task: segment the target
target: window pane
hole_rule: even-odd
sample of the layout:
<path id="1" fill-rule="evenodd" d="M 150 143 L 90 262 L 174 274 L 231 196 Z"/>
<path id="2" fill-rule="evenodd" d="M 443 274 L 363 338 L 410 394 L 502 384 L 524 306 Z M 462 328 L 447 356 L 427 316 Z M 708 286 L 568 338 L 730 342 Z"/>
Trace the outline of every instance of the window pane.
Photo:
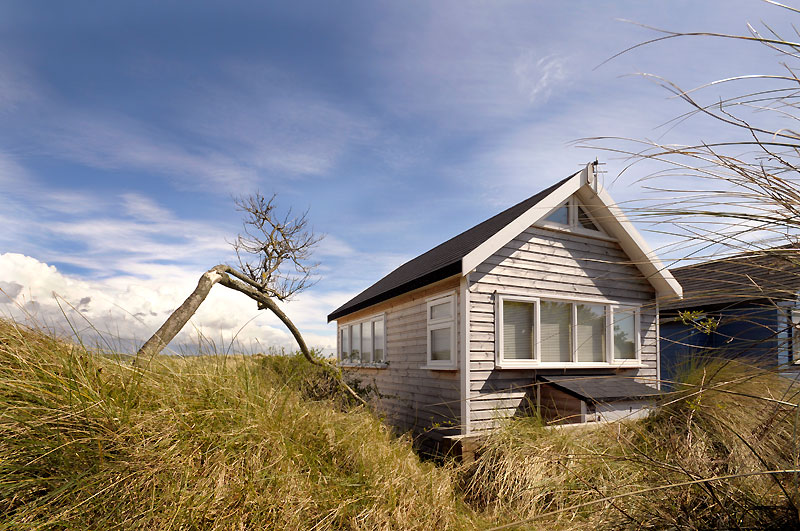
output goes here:
<path id="1" fill-rule="evenodd" d="M 360 325 L 350 325 L 351 334 L 352 348 L 350 358 L 350 362 L 360 362 L 360 354 L 361 336 L 360 332 L 361 328 Z"/>
<path id="2" fill-rule="evenodd" d="M 635 359 L 636 355 L 635 336 L 635 309 L 615 308 L 613 313 L 614 349 L 614 359 Z"/>
<path id="3" fill-rule="evenodd" d="M 521 302 L 503 301 L 503 358 L 508 359 L 533 359 L 533 355 L 534 309 L 534 304 Z"/>
<path id="4" fill-rule="evenodd" d="M 576 304 L 577 318 L 577 358 L 579 362 L 602 362 L 606 361 L 605 344 L 606 332 L 605 305 Z"/>
<path id="5" fill-rule="evenodd" d="M 540 303 L 541 336 L 540 353 L 542 362 L 570 362 L 572 350 L 571 329 L 571 319 L 572 307 L 571 303 L 553 302 L 544 301 Z"/>
<path id="6" fill-rule="evenodd" d="M 348 328 L 342 328 L 340 331 L 340 359 L 343 361 L 347 361 L 349 357 L 349 337 Z"/>
<path id="7" fill-rule="evenodd" d="M 448 319 L 452 317 L 451 312 L 451 304 L 448 300 L 448 302 L 431 305 L 430 309 L 430 313 L 429 320 Z"/>
<path id="8" fill-rule="evenodd" d="M 451 347 L 450 343 L 451 335 L 451 331 L 449 327 L 430 331 L 431 353 L 431 360 L 436 361 L 451 361 Z"/>
<path id="9" fill-rule="evenodd" d="M 565 225 L 569 225 L 569 215 L 568 204 L 566 203 L 559 207 L 545 219 L 549 221 Z"/>
<path id="10" fill-rule="evenodd" d="M 577 214 L 578 222 L 583 228 L 595 231 L 599 230 L 591 220 L 585 211 L 580 207 L 578 207 Z"/>
<path id="11" fill-rule="evenodd" d="M 362 341 L 361 358 L 361 362 L 366 364 L 371 363 L 372 349 L 372 326 L 371 322 L 366 322 L 361 324 L 362 330 Z"/>
<path id="12" fill-rule="evenodd" d="M 376 363 L 380 363 L 384 361 L 384 322 L 382 319 L 374 322 L 373 332 L 374 330 L 374 354 L 373 358 Z"/>

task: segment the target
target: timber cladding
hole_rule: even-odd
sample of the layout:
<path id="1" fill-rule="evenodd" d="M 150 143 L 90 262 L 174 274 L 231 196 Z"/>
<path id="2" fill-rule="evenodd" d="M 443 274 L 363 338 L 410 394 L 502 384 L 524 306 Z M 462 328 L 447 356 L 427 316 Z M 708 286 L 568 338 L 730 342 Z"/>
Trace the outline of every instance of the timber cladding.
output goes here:
<path id="1" fill-rule="evenodd" d="M 386 421 L 400 431 L 411 431 L 417 434 L 425 433 L 435 439 L 458 433 L 460 429 L 460 386 L 457 370 L 430 370 L 425 368 L 427 357 L 427 299 L 439 295 L 456 294 L 456 329 L 460 331 L 459 277 L 452 277 L 341 318 L 337 325 L 342 326 L 378 314 L 385 315 L 387 368 L 346 367 L 346 371 L 366 384 L 373 384 L 380 391 L 381 397 L 375 405 L 379 411 L 386 415 Z"/>
<path id="2" fill-rule="evenodd" d="M 681 289 L 607 193 L 598 186 L 595 163 L 403 264 L 328 315 L 328 321 L 338 320 L 337 351 L 342 352 L 342 343 L 360 341 L 362 353 L 348 345 L 342 366 L 381 392 L 377 405 L 386 415 L 387 421 L 402 430 L 441 435 L 456 432 L 465 435 L 496 426 L 501 418 L 527 413 L 533 403 L 541 405 L 541 389 L 537 390 L 537 378 L 549 376 L 622 376 L 652 385 L 658 376 L 657 297 L 681 297 Z M 571 411 L 576 401 L 551 394 L 551 401 L 559 411 Z M 377 337 L 382 337 L 386 364 L 376 353 Z M 506 309 L 508 322 L 500 323 Z M 446 346 L 449 329 L 450 349 Z"/>
<path id="3" fill-rule="evenodd" d="M 534 399 L 537 369 L 498 369 L 495 364 L 495 298 L 497 293 L 522 296 L 576 298 L 587 297 L 618 301 L 622 300 L 641 305 L 641 367 L 615 372 L 653 381 L 657 372 L 657 343 L 655 290 L 616 242 L 557 231 L 531 227 L 479 265 L 469 276 L 470 376 L 469 380 L 470 426 L 474 432 L 494 427 L 499 419 L 518 414 Z M 538 369 L 539 373 L 597 374 L 597 369 Z M 574 400 L 559 404 L 563 408 Z"/>

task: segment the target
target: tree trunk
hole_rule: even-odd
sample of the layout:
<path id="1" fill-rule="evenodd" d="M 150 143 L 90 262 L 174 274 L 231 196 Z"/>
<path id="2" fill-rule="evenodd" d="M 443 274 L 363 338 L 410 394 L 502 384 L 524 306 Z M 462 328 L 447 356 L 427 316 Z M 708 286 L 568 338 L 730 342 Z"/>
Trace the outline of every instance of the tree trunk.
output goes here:
<path id="1" fill-rule="evenodd" d="M 341 386 L 355 399 L 361 404 L 366 405 L 366 401 L 353 390 L 344 380 L 339 369 L 329 364 L 319 361 L 312 356 L 300 332 L 289 318 L 270 297 L 243 283 L 235 280 L 224 274 L 220 282 L 223 286 L 239 291 L 250 297 L 258 303 L 258 308 L 263 309 L 268 308 L 276 315 L 291 332 L 298 344 L 302 353 L 309 363 L 321 367 L 330 372 Z"/>
<path id="2" fill-rule="evenodd" d="M 138 351 L 134 365 L 141 366 L 143 360 L 149 360 L 161 352 L 191 318 L 208 295 L 214 284 L 219 283 L 224 286 L 242 293 L 257 302 L 259 309 L 269 309 L 276 315 L 289 330 L 297 342 L 303 355 L 311 364 L 321 367 L 330 372 L 341 386 L 359 403 L 366 405 L 366 401 L 360 396 L 343 380 L 340 370 L 332 365 L 315 359 L 308 348 L 299 330 L 289 318 L 267 294 L 244 282 L 231 278 L 230 274 L 238 277 L 242 275 L 226 265 L 218 265 L 204 273 L 201 277 L 195 290 L 178 309 L 176 309 L 159 329 Z"/>
<path id="3" fill-rule="evenodd" d="M 138 351 L 134 362 L 134 366 L 140 366 L 143 360 L 149 360 L 161 352 L 180 331 L 194 314 L 208 295 L 212 286 L 224 278 L 219 265 L 202 274 L 195 291 L 175 310 L 158 330 Z"/>

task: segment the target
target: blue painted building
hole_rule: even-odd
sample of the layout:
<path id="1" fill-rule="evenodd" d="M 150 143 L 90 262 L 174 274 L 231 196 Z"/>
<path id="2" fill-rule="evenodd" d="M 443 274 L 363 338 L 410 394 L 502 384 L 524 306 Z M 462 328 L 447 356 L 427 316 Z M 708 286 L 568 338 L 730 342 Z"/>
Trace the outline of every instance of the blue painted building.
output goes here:
<path id="1" fill-rule="evenodd" d="M 682 286 L 684 296 L 682 300 L 662 305 L 660 325 L 660 372 L 662 380 L 668 382 L 681 378 L 681 372 L 690 366 L 713 358 L 736 359 L 783 372 L 793 370 L 800 361 L 800 336 L 797 325 L 800 321 L 800 306 L 797 301 L 800 290 L 800 250 L 796 245 L 744 253 L 727 258 L 673 269 L 670 271 Z"/>

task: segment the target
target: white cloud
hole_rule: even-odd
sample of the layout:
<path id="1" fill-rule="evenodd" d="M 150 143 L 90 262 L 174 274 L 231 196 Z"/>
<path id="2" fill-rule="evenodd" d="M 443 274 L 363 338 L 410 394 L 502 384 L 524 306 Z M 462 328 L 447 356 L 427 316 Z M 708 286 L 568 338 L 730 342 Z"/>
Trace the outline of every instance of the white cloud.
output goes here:
<path id="1" fill-rule="evenodd" d="M 0 314 L 25 322 L 54 328 L 64 334 L 71 334 L 68 321 L 89 341 L 106 341 L 131 352 L 161 325 L 166 318 L 193 290 L 200 276 L 199 272 L 185 271 L 166 278 L 158 277 L 133 279 L 120 276 L 108 279 L 90 281 L 63 274 L 55 267 L 21 254 L 0 253 L 0 278 L 6 279 L 0 284 Z M 291 335 L 274 315 L 256 309 L 255 303 L 242 294 L 217 286 L 184 330 L 170 346 L 173 351 L 193 353 L 200 334 L 215 343 L 217 349 L 225 350 L 233 339 L 248 351 L 265 350 L 271 346 L 293 350 L 297 348 Z M 325 315 L 340 294 L 304 296 L 284 305 L 284 309 L 302 331 L 309 346 L 330 352 L 335 347 L 335 329 L 325 324 Z"/>
<path id="2" fill-rule="evenodd" d="M 565 59 L 556 54 L 548 55 L 541 57 L 533 51 L 529 51 L 521 56 L 515 63 L 514 71 L 517 77 L 520 88 L 532 104 L 541 104 L 546 102 L 556 88 L 564 88 L 560 86 L 567 80 L 567 71 Z"/>

